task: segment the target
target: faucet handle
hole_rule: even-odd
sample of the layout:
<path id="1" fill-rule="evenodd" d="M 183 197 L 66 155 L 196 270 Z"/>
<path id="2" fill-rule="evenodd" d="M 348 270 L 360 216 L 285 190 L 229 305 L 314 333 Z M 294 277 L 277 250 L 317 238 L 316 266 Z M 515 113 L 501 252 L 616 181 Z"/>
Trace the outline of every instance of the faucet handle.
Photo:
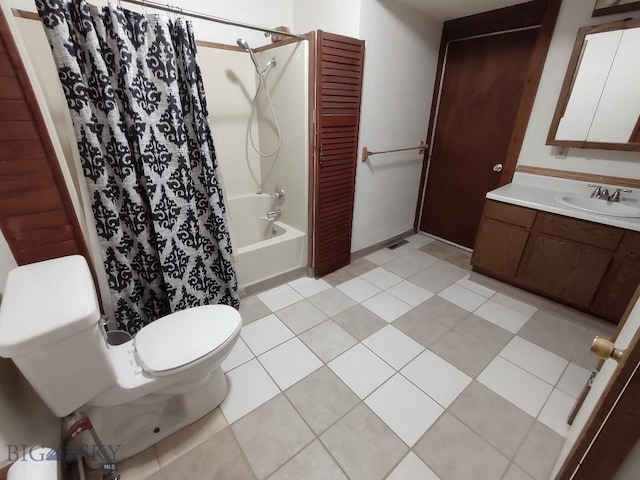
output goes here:
<path id="1" fill-rule="evenodd" d="M 603 189 L 601 185 L 591 184 L 586 185 L 589 187 L 595 187 L 595 190 L 591 193 L 591 198 L 601 198 L 603 194 Z"/>
<path id="2" fill-rule="evenodd" d="M 621 198 L 621 194 L 622 192 L 626 193 L 630 193 L 633 191 L 630 189 L 621 189 L 619 188 L 611 195 L 610 200 L 614 202 L 619 202 Z"/>
<path id="3" fill-rule="evenodd" d="M 283 205 L 285 198 L 285 194 L 284 190 L 281 186 L 277 185 L 274 192 L 272 196 L 276 204 L 276 205 L 281 206 Z"/>

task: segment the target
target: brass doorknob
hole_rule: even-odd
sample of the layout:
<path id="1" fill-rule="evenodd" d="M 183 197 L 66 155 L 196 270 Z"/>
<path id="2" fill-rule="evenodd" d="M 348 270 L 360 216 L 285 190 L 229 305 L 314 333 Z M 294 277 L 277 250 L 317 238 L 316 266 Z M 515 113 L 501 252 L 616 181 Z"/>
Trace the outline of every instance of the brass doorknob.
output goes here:
<path id="1" fill-rule="evenodd" d="M 611 358 L 619 362 L 623 357 L 626 351 L 622 350 L 616 349 L 614 343 L 607 339 L 596 336 L 594 339 L 590 349 L 591 352 L 600 358 L 603 359 Z"/>

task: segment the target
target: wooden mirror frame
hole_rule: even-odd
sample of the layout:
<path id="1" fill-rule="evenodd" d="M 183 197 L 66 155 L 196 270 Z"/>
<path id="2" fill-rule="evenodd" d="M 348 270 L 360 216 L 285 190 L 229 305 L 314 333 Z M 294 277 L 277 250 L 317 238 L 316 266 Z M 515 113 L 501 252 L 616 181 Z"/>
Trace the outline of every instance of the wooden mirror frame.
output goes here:
<path id="1" fill-rule="evenodd" d="M 603 16 L 618 13 L 622 13 L 636 10 L 640 10 L 640 1 L 635 1 L 622 4 L 602 7 L 598 7 L 599 0 L 596 0 L 593 11 L 592 16 L 593 17 Z"/>
<path id="2" fill-rule="evenodd" d="M 631 138 L 638 142 L 620 143 L 583 141 L 577 140 L 559 140 L 555 139 L 560 121 L 564 114 L 570 96 L 582 53 L 584 40 L 587 35 L 596 33 L 640 27 L 640 18 L 636 18 L 590 26 L 580 28 L 575 42 L 551 125 L 547 137 L 546 144 L 561 147 L 588 148 L 625 151 L 640 151 L 640 117 L 636 122 Z"/>

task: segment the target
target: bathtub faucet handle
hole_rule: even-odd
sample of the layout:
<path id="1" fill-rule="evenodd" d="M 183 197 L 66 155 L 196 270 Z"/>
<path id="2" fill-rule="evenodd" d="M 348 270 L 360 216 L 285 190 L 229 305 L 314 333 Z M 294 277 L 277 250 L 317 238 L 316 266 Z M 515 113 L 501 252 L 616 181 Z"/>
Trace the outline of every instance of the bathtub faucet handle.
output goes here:
<path id="1" fill-rule="evenodd" d="M 272 196 L 275 202 L 278 206 L 282 206 L 284 202 L 285 198 L 285 194 L 284 190 L 281 186 L 277 185 L 274 192 Z"/>

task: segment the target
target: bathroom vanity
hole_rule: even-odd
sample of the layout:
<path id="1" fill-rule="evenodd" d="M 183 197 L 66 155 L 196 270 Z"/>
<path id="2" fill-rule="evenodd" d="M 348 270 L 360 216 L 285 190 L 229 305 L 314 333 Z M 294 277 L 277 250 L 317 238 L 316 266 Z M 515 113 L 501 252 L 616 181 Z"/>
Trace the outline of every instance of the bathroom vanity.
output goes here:
<path id="1" fill-rule="evenodd" d="M 566 199 L 575 200 L 575 205 L 584 206 L 580 203 L 584 198 L 588 209 L 594 204 L 589 197 L 594 188 L 588 188 L 585 182 L 560 179 L 545 179 L 542 186 L 536 175 L 517 174 L 512 183 L 488 193 L 471 261 L 474 270 L 592 314 L 615 323 L 619 321 L 640 282 L 640 218 L 617 216 L 592 212 L 561 203 Z M 637 196 L 624 197 L 618 208 L 605 200 L 594 200 L 602 203 L 602 209 L 613 208 L 614 215 L 640 213 L 640 203 Z"/>

